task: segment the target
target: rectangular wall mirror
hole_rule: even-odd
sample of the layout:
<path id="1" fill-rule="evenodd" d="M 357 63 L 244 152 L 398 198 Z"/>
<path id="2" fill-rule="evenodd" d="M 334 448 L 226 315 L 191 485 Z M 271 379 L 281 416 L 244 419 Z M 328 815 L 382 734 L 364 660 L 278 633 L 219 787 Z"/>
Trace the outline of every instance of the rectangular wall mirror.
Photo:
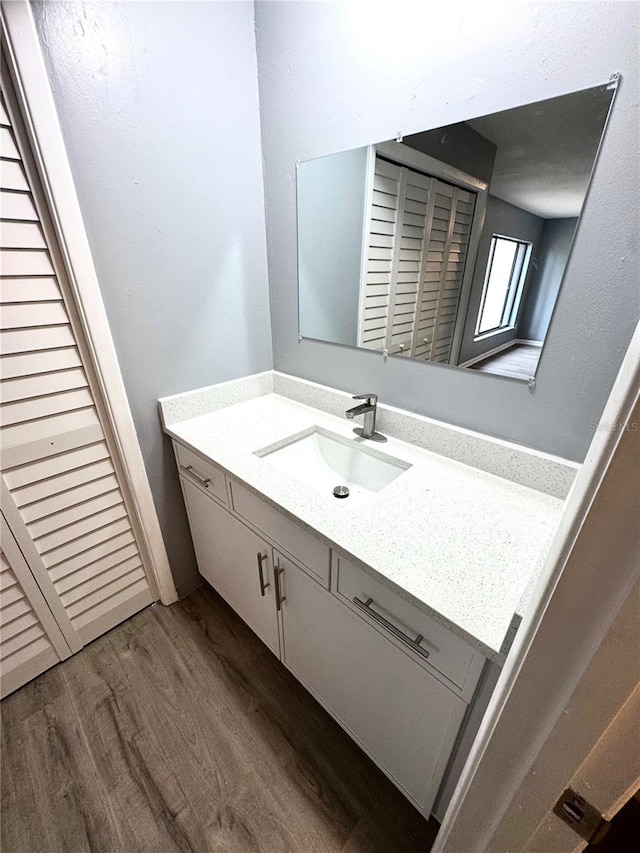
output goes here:
<path id="1" fill-rule="evenodd" d="M 297 171 L 299 327 L 300 336 L 376 351 L 386 355 L 436 362 L 526 380 L 535 376 L 617 84 L 617 77 L 608 84 L 447 126 L 300 163 Z"/>

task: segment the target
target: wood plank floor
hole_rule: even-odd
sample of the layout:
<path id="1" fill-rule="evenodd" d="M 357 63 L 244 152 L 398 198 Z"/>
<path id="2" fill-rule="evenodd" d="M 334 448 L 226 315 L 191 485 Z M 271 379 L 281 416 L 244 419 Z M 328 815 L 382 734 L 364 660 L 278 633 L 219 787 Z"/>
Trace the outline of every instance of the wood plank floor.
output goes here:
<path id="1" fill-rule="evenodd" d="M 160 605 L 147 609 L 13 694 L 2 703 L 2 850 L 11 853 L 38 853 L 215 851 L 219 853 L 427 853 L 439 825 L 433 820 L 426 822 L 340 728 L 213 591 L 203 588 L 169 609 Z"/>
<path id="2" fill-rule="evenodd" d="M 541 352 L 541 347 L 524 344 L 515 344 L 511 347 L 470 366 L 472 369 L 514 378 L 526 380 L 535 375 Z"/>

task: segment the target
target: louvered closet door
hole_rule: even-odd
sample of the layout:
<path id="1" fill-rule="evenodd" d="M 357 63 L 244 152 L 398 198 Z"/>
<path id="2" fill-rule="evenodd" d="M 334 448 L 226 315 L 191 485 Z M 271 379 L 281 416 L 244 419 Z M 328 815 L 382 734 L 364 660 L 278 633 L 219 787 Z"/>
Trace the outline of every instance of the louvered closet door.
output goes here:
<path id="1" fill-rule="evenodd" d="M 54 619 L 4 519 L 0 516 L 1 529 L 0 572 L 0 693 L 1 698 L 71 654 L 70 649 Z"/>
<path id="2" fill-rule="evenodd" d="M 1 383 L 2 505 L 4 514 L 51 609 L 73 651 L 150 603 L 152 596 L 91 386 L 78 335 L 73 326 L 73 307 L 45 209 L 38 207 L 37 180 L 24 147 L 19 151 L 18 139 L 7 114 L 5 97 L 1 119 L 2 149 L 1 198 Z"/>

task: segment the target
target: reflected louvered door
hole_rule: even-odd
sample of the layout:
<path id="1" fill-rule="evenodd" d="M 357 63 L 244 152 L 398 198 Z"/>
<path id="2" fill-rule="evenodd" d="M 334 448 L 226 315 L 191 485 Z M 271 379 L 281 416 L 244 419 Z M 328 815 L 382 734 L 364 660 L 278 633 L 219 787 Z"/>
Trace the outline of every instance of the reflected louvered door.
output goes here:
<path id="1" fill-rule="evenodd" d="M 1 355 L 0 362 L 2 473 L 2 511 L 68 644 L 73 651 L 150 603 L 152 596 L 112 454 L 109 449 L 79 329 L 55 238 L 37 183 L 37 178 L 22 132 L 16 137 L 17 117 L 10 121 L 4 96 L 0 124 L 2 146 L 0 247 Z M 3 97 L 7 85 L 3 77 Z"/>
<path id="2" fill-rule="evenodd" d="M 432 203 L 428 214 L 426 262 L 422 273 L 418 299 L 417 322 L 413 353 L 415 357 L 445 363 L 449 361 L 463 281 L 475 203 L 475 194 L 433 178 Z"/>
<path id="3" fill-rule="evenodd" d="M 375 161 L 375 169 L 367 235 L 367 257 L 364 275 L 361 325 L 359 343 L 363 347 L 381 351 L 386 348 L 387 334 L 387 324 L 391 301 L 392 268 L 398 213 L 401 203 L 401 182 L 402 168 L 376 156 Z"/>
<path id="4" fill-rule="evenodd" d="M 0 694 L 1 698 L 71 654 L 70 650 L 4 519 L 0 516 L 1 529 L 0 572 Z"/>
<path id="5" fill-rule="evenodd" d="M 452 210 L 456 190 L 453 186 L 434 180 L 432 202 L 429 213 L 429 227 L 427 233 L 427 259 L 422 274 L 418 300 L 418 319 L 415 339 L 414 352 L 415 357 L 427 360 L 435 360 L 435 341 L 439 307 L 441 303 L 448 265 L 449 237 L 452 224 Z"/>
<path id="6" fill-rule="evenodd" d="M 394 249 L 394 273 L 392 281 L 392 295 L 390 315 L 390 325 L 387 338 L 387 351 L 392 354 L 410 356 L 413 352 L 419 288 L 424 259 L 425 235 L 428 231 L 429 211 L 429 203 L 433 179 L 420 173 L 404 168 L 403 173 L 404 194 L 402 207 L 399 213 L 398 236 Z"/>
<path id="7" fill-rule="evenodd" d="M 368 257 L 363 289 L 360 345 L 392 354 L 442 362 L 449 362 L 462 289 L 475 207 L 476 194 L 413 169 L 395 164 L 376 156 L 366 251 Z"/>
<path id="8" fill-rule="evenodd" d="M 475 203 L 475 194 L 454 187 L 452 199 L 449 230 L 447 236 L 447 246 L 445 254 L 444 275 L 440 285 L 432 342 L 431 360 L 447 363 L 450 358 L 456 319 L 462 287 Z"/>

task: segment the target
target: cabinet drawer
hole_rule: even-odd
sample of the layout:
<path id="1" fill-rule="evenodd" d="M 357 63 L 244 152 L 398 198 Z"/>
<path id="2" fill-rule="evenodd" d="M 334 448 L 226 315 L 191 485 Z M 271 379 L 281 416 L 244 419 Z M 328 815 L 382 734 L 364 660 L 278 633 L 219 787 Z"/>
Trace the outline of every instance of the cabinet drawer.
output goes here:
<path id="1" fill-rule="evenodd" d="M 313 578 L 321 583 L 325 588 L 329 589 L 330 549 L 323 543 L 268 505 L 250 491 L 236 482 L 231 482 L 232 507 L 235 512 L 253 526 L 268 536 L 276 545 L 289 553 L 302 565 Z"/>
<path id="2" fill-rule="evenodd" d="M 174 442 L 174 446 L 179 472 L 183 476 L 206 493 L 213 496 L 227 506 L 227 499 L 224 473 L 214 465 L 178 443 Z"/>
<path id="3" fill-rule="evenodd" d="M 439 672 L 469 695 L 473 692 L 482 667 L 483 657 L 460 639 L 385 585 L 347 561 L 336 557 L 337 575 L 337 594 L 367 621 L 399 646 L 409 651 L 415 659 L 424 662 Z M 394 628 L 411 641 L 422 635 L 419 645 L 420 651 L 411 651 L 411 643 L 406 643 L 393 632 Z M 376 621 L 376 617 L 381 617 L 382 621 Z"/>

